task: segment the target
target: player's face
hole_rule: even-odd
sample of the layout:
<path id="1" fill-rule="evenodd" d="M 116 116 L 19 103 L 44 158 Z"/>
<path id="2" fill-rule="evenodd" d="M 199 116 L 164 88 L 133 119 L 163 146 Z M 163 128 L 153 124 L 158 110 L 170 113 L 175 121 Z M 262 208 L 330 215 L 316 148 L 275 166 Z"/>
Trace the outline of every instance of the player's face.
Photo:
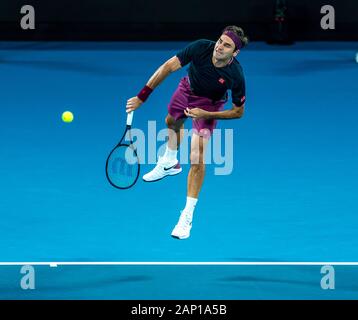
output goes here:
<path id="1" fill-rule="evenodd" d="M 228 60 L 237 55 L 238 51 L 235 51 L 235 45 L 232 39 L 229 37 L 225 35 L 221 35 L 217 42 L 216 42 L 213 54 L 214 57 L 219 60 Z"/>

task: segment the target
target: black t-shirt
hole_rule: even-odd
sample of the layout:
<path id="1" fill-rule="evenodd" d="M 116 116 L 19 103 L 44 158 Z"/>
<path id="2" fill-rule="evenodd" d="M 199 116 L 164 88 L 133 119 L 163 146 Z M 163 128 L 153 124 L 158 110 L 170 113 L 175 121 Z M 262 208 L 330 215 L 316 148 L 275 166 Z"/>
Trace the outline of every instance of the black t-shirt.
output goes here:
<path id="1" fill-rule="evenodd" d="M 245 81 L 242 68 L 239 62 L 235 59 L 229 64 L 224 67 L 219 68 L 215 67 L 212 61 L 212 58 L 215 42 L 208 40 L 202 39 L 193 42 L 176 54 L 176 55 L 180 61 L 182 67 L 191 62 L 188 71 L 189 78 L 192 90 L 195 95 L 206 97 L 216 101 L 220 100 L 226 97 L 228 89 L 232 91 L 232 102 L 237 106 L 243 105 L 245 101 Z"/>

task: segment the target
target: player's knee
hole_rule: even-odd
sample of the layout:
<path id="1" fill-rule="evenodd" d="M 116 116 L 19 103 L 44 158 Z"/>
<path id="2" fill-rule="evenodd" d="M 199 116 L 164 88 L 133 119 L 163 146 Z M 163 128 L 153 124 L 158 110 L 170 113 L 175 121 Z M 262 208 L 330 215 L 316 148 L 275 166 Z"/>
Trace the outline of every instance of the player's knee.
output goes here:
<path id="1" fill-rule="evenodd" d="M 202 153 L 198 151 L 192 151 L 190 155 L 190 162 L 192 167 L 195 167 L 195 169 L 203 169 L 201 168 L 205 165 L 204 161 L 204 157 Z"/>
<path id="2" fill-rule="evenodd" d="M 165 124 L 166 122 L 167 126 L 171 125 L 171 118 L 168 114 L 165 119 Z"/>
<path id="3" fill-rule="evenodd" d="M 178 121 L 175 121 L 175 120 L 172 116 L 168 115 L 167 116 L 165 119 L 165 123 L 166 122 L 168 128 L 174 130 L 176 132 L 178 132 L 181 128 L 183 126 L 182 122 Z"/>
<path id="4" fill-rule="evenodd" d="M 191 170 L 195 171 L 194 172 L 194 174 L 198 174 L 206 172 L 205 171 L 205 164 L 203 163 L 197 163 L 199 164 L 192 163 L 191 166 Z"/>
<path id="5" fill-rule="evenodd" d="M 168 128 L 173 129 L 174 129 L 174 127 L 175 121 L 173 117 L 169 115 L 167 115 L 165 119 L 166 125 L 167 123 Z"/>

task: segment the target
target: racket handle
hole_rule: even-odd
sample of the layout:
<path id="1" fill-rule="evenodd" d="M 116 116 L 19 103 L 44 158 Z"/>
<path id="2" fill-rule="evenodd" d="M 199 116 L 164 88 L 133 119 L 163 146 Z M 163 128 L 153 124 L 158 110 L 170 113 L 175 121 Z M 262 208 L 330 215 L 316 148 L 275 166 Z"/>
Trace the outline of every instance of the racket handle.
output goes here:
<path id="1" fill-rule="evenodd" d="M 128 113 L 127 118 L 127 126 L 131 126 L 132 124 L 133 119 L 133 115 L 134 111 L 132 111 Z"/>

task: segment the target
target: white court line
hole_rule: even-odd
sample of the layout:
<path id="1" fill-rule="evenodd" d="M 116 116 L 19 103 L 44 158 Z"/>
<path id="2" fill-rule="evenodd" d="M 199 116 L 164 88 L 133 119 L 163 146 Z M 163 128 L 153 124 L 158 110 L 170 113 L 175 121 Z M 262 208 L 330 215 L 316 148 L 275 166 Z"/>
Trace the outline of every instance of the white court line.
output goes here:
<path id="1" fill-rule="evenodd" d="M 44 265 L 52 267 L 63 266 L 116 266 L 114 265 L 123 266 L 133 266 L 137 265 L 146 266 L 183 266 L 187 265 L 192 266 L 246 266 L 250 265 L 255 266 L 299 266 L 312 265 L 310 266 L 319 265 L 332 265 L 353 266 L 358 266 L 358 262 L 0 262 L 0 266 L 21 266 L 25 265 L 38 266 Z"/>

